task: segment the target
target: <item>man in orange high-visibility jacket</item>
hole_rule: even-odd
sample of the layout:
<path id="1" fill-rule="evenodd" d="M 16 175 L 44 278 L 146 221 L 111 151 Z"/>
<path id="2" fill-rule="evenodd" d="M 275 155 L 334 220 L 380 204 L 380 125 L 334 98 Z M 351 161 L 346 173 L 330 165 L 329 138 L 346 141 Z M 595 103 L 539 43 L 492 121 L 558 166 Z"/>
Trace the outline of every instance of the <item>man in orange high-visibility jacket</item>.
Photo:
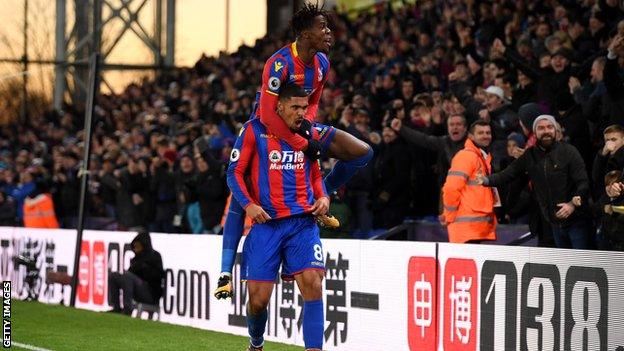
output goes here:
<path id="1" fill-rule="evenodd" d="M 55 214 L 52 196 L 48 193 L 40 193 L 38 194 L 31 194 L 25 200 L 23 207 L 23 217 L 24 227 L 37 228 L 60 228 Z"/>
<path id="2" fill-rule="evenodd" d="M 496 219 L 493 208 L 497 201 L 497 197 L 494 189 L 481 186 L 476 181 L 478 176 L 488 176 L 491 172 L 491 156 L 487 150 L 492 140 L 491 128 L 488 122 L 479 119 L 470 126 L 468 138 L 465 143 L 465 147 L 454 156 L 442 190 L 443 194 L 444 211 L 441 219 L 443 223 L 447 225 L 450 242 L 459 243 L 477 243 L 487 240 L 496 240 L 495 228 L 496 224 Z"/>

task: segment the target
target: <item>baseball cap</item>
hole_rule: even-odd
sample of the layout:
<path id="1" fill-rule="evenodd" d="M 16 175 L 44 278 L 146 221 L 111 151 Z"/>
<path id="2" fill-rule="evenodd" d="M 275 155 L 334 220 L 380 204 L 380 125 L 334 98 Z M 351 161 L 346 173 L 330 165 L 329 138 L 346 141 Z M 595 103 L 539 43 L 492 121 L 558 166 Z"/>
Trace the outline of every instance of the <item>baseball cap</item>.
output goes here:
<path id="1" fill-rule="evenodd" d="M 503 100 L 506 100 L 503 90 L 500 87 L 492 85 L 485 90 L 485 93 L 490 94 L 496 95 L 497 96 Z"/>

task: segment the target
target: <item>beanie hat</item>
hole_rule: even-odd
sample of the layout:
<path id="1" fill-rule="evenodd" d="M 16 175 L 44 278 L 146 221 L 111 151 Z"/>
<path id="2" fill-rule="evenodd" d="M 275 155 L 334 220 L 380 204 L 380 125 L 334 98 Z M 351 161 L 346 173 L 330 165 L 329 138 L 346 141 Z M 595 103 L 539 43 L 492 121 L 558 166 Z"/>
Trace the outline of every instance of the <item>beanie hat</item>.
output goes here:
<path id="1" fill-rule="evenodd" d="M 543 120 L 547 120 L 551 123 L 552 123 L 555 128 L 557 127 L 557 123 L 554 117 L 550 115 L 541 115 L 537 117 L 533 123 L 532 129 L 534 134 L 538 123 L 539 122 Z"/>
<path id="2" fill-rule="evenodd" d="M 524 148 L 525 146 L 525 141 L 526 143 L 524 136 L 518 133 L 514 132 L 507 137 L 507 140 L 513 140 L 519 148 Z"/>

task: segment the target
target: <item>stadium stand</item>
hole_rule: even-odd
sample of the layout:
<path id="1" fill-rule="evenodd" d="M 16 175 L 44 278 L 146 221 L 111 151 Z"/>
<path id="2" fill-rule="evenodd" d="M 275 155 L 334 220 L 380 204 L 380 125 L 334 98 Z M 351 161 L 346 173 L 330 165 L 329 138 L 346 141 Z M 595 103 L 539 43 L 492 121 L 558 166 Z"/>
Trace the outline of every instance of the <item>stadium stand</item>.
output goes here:
<path id="1" fill-rule="evenodd" d="M 375 149 L 375 159 L 333 197 L 333 205 L 354 236 L 369 236 L 373 229 L 388 228 L 401 224 L 405 218 L 428 218 L 435 222 L 440 211 L 440 189 L 448 167 L 449 149 L 434 150 L 406 142 L 405 135 L 390 128 L 393 118 L 403 119 L 403 126 L 437 138 L 447 135 L 447 118 L 453 115 L 463 115 L 467 123 L 484 118 L 494 125 L 494 172 L 506 167 L 528 147 L 536 143 L 528 125 L 533 118 L 521 106 L 536 102 L 537 114 L 551 113 L 562 127 L 563 140 L 578 149 L 590 174 L 598 154 L 605 159 L 617 158 L 622 149 L 603 147 L 603 130 L 610 125 L 624 123 L 621 74 L 622 44 L 614 45 L 624 33 L 624 11 L 617 1 L 555 2 L 493 0 L 489 1 L 425 1 L 395 8 L 384 2 L 356 14 L 336 13 L 332 25 L 335 42 L 330 55 L 332 71 L 325 87 L 317 119 L 345 130 L 370 144 Z M 252 110 L 265 58 L 292 39 L 286 34 L 258 39 L 254 46 L 241 46 L 236 52 L 215 57 L 202 56 L 193 67 L 160 72 L 155 77 L 127 86 L 121 94 L 100 95 L 98 99 L 93 140 L 92 177 L 89 188 L 88 216 L 111 219 L 106 224 L 119 229 L 147 228 L 151 231 L 174 233 L 218 233 L 228 193 L 223 174 L 234 138 Z M 68 106 L 63 110 L 32 117 L 25 125 L 4 126 L 0 131 L 1 206 L 15 209 L 15 218 L 3 218 L 3 222 L 22 224 L 24 200 L 38 188 L 50 189 L 61 227 L 74 227 L 78 210 L 78 166 L 82 143 L 82 106 Z M 502 188 L 503 205 L 496 213 L 500 223 L 529 223 L 531 192 L 545 189 Z M 609 215 L 600 208 L 606 194 L 601 180 L 609 169 L 603 168 L 592 177 L 593 200 L 590 210 L 596 224 Z M 500 88 L 492 99 L 492 93 L 491 85 Z"/>

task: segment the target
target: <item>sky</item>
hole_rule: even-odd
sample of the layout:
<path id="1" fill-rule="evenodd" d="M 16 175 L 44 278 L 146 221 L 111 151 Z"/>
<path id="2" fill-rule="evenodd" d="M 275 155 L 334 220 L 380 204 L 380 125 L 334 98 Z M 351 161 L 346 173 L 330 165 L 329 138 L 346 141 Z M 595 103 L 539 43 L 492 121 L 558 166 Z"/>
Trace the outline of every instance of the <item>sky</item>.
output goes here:
<path id="1" fill-rule="evenodd" d="M 251 44 L 266 33 L 266 0 L 230 0 L 230 31 L 229 42 L 226 46 L 226 0 L 176 0 L 176 36 L 175 65 L 180 66 L 192 66 L 202 54 L 215 55 L 221 50 L 228 48 L 234 52 L 241 43 Z M 28 0 L 28 17 L 29 23 L 28 54 L 30 58 L 54 59 L 55 37 L 55 0 Z M 0 24 L 0 58 L 21 58 L 23 50 L 24 0 L 0 0 Z M 134 33 L 129 31 L 110 53 L 106 60 L 110 63 L 150 64 L 151 53 Z M 53 65 L 38 66 L 29 67 L 30 84 L 51 93 Z M 116 91 L 145 74 L 138 72 L 108 72 L 105 77 Z M 0 63 L 0 86 L 13 79 L 20 79 L 21 65 Z M 154 0 L 147 0 L 140 13 L 141 22 L 148 33 L 153 34 Z M 124 25 L 123 21 L 115 19 L 104 29 L 103 38 L 108 38 L 108 45 L 104 44 L 105 49 Z M 73 22 L 74 0 L 66 0 L 67 12 L 67 23 L 66 34 L 70 33 Z M 135 11 L 143 0 L 133 0 L 129 8 Z M 102 18 L 107 19 L 112 10 L 105 5 Z M 114 7 L 120 7 L 121 0 L 106 0 Z"/>

